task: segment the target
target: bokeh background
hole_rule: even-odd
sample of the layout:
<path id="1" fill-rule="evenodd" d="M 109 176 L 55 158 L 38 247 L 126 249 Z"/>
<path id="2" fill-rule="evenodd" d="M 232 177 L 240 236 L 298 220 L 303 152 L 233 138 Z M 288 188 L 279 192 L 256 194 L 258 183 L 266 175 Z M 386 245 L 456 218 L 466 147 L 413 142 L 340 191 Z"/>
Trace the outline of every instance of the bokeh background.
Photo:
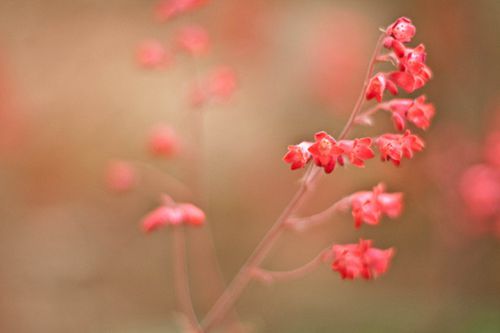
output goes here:
<path id="1" fill-rule="evenodd" d="M 460 191 L 461 174 L 472 164 L 481 162 L 487 135 L 500 127 L 499 65 L 500 4 L 497 0 L 459 1 L 431 0 L 397 1 L 256 0 L 248 1 L 213 0 L 208 6 L 162 25 L 153 19 L 154 0 L 76 0 L 72 1 L 0 0 L 0 332 L 174 332 L 180 330 L 174 314 L 169 230 L 145 236 L 137 226 L 141 217 L 158 204 L 158 194 L 171 191 L 161 175 L 149 167 L 139 169 L 140 181 L 135 190 L 118 195 L 108 192 L 103 179 L 107 163 L 112 159 L 138 160 L 190 182 L 196 169 L 202 172 L 200 204 L 205 208 L 224 280 L 229 281 L 292 196 L 302 172 L 290 172 L 281 159 L 287 145 L 300 142 L 320 130 L 339 133 L 359 91 L 367 62 L 379 31 L 399 16 L 409 16 L 418 28 L 415 43 L 424 42 L 435 78 L 422 90 L 437 107 L 437 115 L 429 131 L 422 133 L 428 148 L 399 168 L 373 159 L 365 169 L 341 168 L 323 180 L 303 214 L 316 212 L 346 194 L 368 189 L 383 180 L 391 191 L 404 191 L 406 210 L 399 220 L 384 220 L 379 227 L 354 230 L 350 214 L 337 215 L 330 223 L 299 234 L 287 233 L 275 247 L 264 267 L 287 270 L 307 261 L 329 244 L 355 242 L 361 237 L 372 238 L 380 248 L 395 247 L 398 251 L 388 274 L 375 281 L 343 281 L 326 265 L 303 279 L 266 286 L 252 283 L 236 306 L 243 322 L 255 332 L 500 332 L 500 236 L 493 218 L 479 221 L 468 213 Z M 239 87 L 231 102 L 206 108 L 201 136 L 203 153 L 194 167 L 189 152 L 174 160 L 158 160 L 149 156 L 144 144 L 150 127 L 161 122 L 177 128 L 188 150 L 197 148 L 192 116 L 184 97 L 195 75 L 219 64 L 232 66 L 238 74 Z M 138 67 L 134 58 L 135 47 L 144 39 L 156 38 L 167 42 L 176 28 L 195 22 L 208 28 L 213 41 L 210 54 L 195 61 L 180 56 L 168 70 L 146 71 Z M 189 231 L 190 272 L 196 310 L 200 315 L 206 312 L 218 294 L 207 230 Z M 353 134 L 374 133 L 393 129 L 388 116 L 379 115 L 374 128 L 358 128 Z"/>

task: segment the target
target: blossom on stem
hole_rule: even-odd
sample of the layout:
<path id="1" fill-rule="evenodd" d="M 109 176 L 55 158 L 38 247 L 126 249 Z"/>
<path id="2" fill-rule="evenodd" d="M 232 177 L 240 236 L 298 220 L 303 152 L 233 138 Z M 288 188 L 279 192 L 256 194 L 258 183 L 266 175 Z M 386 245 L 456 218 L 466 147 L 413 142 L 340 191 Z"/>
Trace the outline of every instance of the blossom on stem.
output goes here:
<path id="1" fill-rule="evenodd" d="M 343 279 L 353 279 L 357 278 L 372 279 L 383 274 L 387 271 L 391 260 L 394 254 L 394 250 L 391 248 L 385 250 L 374 248 L 372 246 L 372 241 L 360 239 L 359 243 L 342 245 L 335 245 L 331 248 L 334 255 L 334 260 L 332 264 L 332 269 L 340 274 Z"/>
<path id="2" fill-rule="evenodd" d="M 394 99 L 388 102 L 387 101 L 387 106 L 390 111 L 392 111 L 392 115 L 393 121 L 397 129 L 401 131 L 405 128 L 405 119 L 411 122 L 421 129 L 427 129 L 430 125 L 431 120 L 435 114 L 435 109 L 434 105 L 430 103 L 426 103 L 426 95 L 422 95 L 415 99 Z"/>
<path id="3" fill-rule="evenodd" d="M 370 79 L 366 92 L 366 100 L 370 100 L 374 98 L 380 103 L 382 100 L 385 90 L 389 90 L 394 96 L 398 91 L 396 85 L 391 80 L 387 78 L 386 74 L 382 73 L 378 73 Z"/>
<path id="4" fill-rule="evenodd" d="M 400 17 L 386 29 L 386 35 L 390 38 L 392 38 L 397 41 L 404 43 L 410 42 L 414 36 L 416 32 L 416 27 L 412 24 L 411 20 L 405 17 Z"/>
<path id="5" fill-rule="evenodd" d="M 195 25 L 191 25 L 183 28 L 178 32 L 176 38 L 175 38 L 178 45 L 181 49 L 193 55 L 200 55 L 205 53 L 208 51 L 210 43 L 209 36 L 207 32 L 203 27 Z"/>
<path id="6" fill-rule="evenodd" d="M 400 70 L 390 73 L 389 78 L 395 83 L 406 91 L 410 93 L 424 86 L 432 77 L 432 72 L 429 67 L 425 63 L 426 57 L 425 46 L 421 44 L 414 49 L 406 48 L 401 55 L 398 55 L 399 69 Z"/>
<path id="7" fill-rule="evenodd" d="M 311 154 L 308 150 L 312 143 L 305 141 L 297 145 L 288 145 L 288 151 L 283 158 L 286 163 L 290 163 L 291 170 L 302 168 L 309 162 L 311 158 Z"/>
<path id="8" fill-rule="evenodd" d="M 311 154 L 314 161 L 317 166 L 323 167 L 326 173 L 330 173 L 334 170 L 338 157 L 343 153 L 343 149 L 339 147 L 336 141 L 329 135 L 326 132 L 322 131 L 315 134 L 315 141 L 308 149 Z"/>
<path id="9" fill-rule="evenodd" d="M 175 131 L 170 127 L 165 125 L 161 125 L 153 128 L 150 133 L 148 142 L 148 146 L 151 153 L 156 156 L 167 157 L 165 158 L 171 157 L 179 152 L 180 148 L 180 144 L 179 139 Z"/>
<path id="10" fill-rule="evenodd" d="M 402 193 L 384 193 L 385 187 L 381 182 L 370 191 L 357 192 L 351 195 L 351 202 L 352 214 L 354 218 L 355 226 L 357 229 L 361 226 L 363 222 L 370 225 L 377 225 L 384 214 L 391 218 L 397 218 L 401 213 L 403 208 Z"/>
<path id="11" fill-rule="evenodd" d="M 373 139 L 367 137 L 351 140 L 342 140 L 338 142 L 338 146 L 343 150 L 343 154 L 346 155 L 352 165 L 359 167 L 364 167 L 364 161 L 373 158 L 375 155 L 371 148 L 372 143 Z M 343 165 L 343 157 L 338 158 L 339 164 Z"/>
<path id="12" fill-rule="evenodd" d="M 204 224 L 205 220 L 205 213 L 198 207 L 190 203 L 176 203 L 166 195 L 167 200 L 162 200 L 164 201 L 161 206 L 148 213 L 141 221 L 142 229 L 146 232 L 150 232 L 156 230 L 161 227 L 170 225 L 175 226 L 184 224 L 194 226 L 200 226 Z"/>
<path id="13" fill-rule="evenodd" d="M 394 165 L 399 166 L 403 157 L 410 159 L 413 157 L 414 152 L 421 151 L 424 147 L 424 141 L 418 136 L 413 134 L 408 130 L 403 134 L 385 134 L 377 138 L 376 140 L 381 156 L 382 161 L 392 161 Z"/>

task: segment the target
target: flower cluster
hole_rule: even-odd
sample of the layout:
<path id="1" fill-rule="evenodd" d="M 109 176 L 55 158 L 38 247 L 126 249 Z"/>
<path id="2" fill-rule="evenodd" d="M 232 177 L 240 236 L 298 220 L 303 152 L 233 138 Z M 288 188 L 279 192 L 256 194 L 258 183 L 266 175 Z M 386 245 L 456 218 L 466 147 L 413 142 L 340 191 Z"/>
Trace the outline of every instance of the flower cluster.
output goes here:
<path id="1" fill-rule="evenodd" d="M 169 196 L 163 196 L 163 204 L 146 215 L 141 221 L 142 229 L 146 232 L 151 232 L 161 227 L 170 225 L 173 226 L 181 225 L 200 226 L 204 224 L 205 220 L 205 213 L 198 207 L 190 203 L 175 203 Z"/>
<path id="2" fill-rule="evenodd" d="M 429 81 L 432 76 L 432 72 L 425 62 L 426 58 L 425 46 L 422 43 L 415 48 L 406 47 L 405 44 L 411 41 L 414 35 L 416 30 L 414 26 L 408 18 L 402 17 L 397 20 L 386 29 L 385 38 L 383 42 L 384 47 L 392 51 L 388 54 L 379 58 L 382 59 L 387 59 L 396 65 L 397 70 L 390 72 L 378 72 L 369 82 L 365 97 L 369 100 L 374 98 L 380 103 L 386 90 L 393 94 L 397 93 L 399 87 L 410 93 L 423 86 Z"/>
<path id="3" fill-rule="evenodd" d="M 424 147 L 424 141 L 418 136 L 413 134 L 408 130 L 403 134 L 385 134 L 377 138 L 376 143 L 378 146 L 381 156 L 382 161 L 392 161 L 394 165 L 399 166 L 403 157 L 410 159 L 414 156 L 414 152 L 420 152 Z"/>
<path id="4" fill-rule="evenodd" d="M 378 225 L 383 215 L 386 215 L 391 218 L 396 218 L 401 214 L 403 206 L 402 198 L 403 194 L 401 193 L 384 193 L 385 188 L 384 184 L 381 183 L 374 187 L 372 191 L 364 191 L 355 193 L 351 195 L 351 200 L 352 214 L 354 218 L 355 226 L 357 229 L 361 226 L 363 222 L 370 225 Z"/>
<path id="5" fill-rule="evenodd" d="M 391 248 L 385 250 L 374 248 L 373 249 L 371 240 L 365 240 L 361 239 L 359 243 L 342 245 L 334 245 L 332 249 L 334 256 L 334 260 L 332 264 L 332 269 L 340 274 L 343 279 L 353 279 L 357 278 L 372 279 L 383 274 L 387 271 L 390 261 L 394 254 L 394 250 Z"/>

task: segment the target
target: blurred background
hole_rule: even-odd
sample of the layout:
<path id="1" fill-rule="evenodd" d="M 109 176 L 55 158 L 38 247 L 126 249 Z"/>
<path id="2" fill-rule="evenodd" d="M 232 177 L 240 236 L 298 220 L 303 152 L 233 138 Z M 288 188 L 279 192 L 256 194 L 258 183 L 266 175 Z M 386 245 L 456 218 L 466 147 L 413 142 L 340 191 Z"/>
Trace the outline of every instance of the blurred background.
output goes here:
<path id="1" fill-rule="evenodd" d="M 500 2 L 493 0 L 464 1 L 418 0 L 410 1 L 258 0 L 246 1 L 212 0 L 210 4 L 162 24 L 154 19 L 155 0 L 78 0 L 70 1 L 0 0 L 0 332 L 179 332 L 175 314 L 168 229 L 146 236 L 139 228 L 139 220 L 158 204 L 159 193 L 169 193 L 180 201 L 158 169 L 199 188 L 198 202 L 208 213 L 208 228 L 189 231 L 190 272 L 196 311 L 204 315 L 219 293 L 208 237 L 211 232 L 224 280 L 229 281 L 292 196 L 303 171 L 290 172 L 281 159 L 288 144 L 296 144 L 322 129 L 338 135 L 361 87 L 365 70 L 379 31 L 400 16 L 409 16 L 418 29 L 412 45 L 425 43 L 434 77 L 423 90 L 438 111 L 429 131 L 417 131 L 425 140 L 428 148 L 398 168 L 372 159 L 366 169 L 340 168 L 323 180 L 302 214 L 317 212 L 348 193 L 370 189 L 382 180 L 391 192 L 405 192 L 405 213 L 397 220 L 386 219 L 377 227 L 354 230 L 351 214 L 340 214 L 326 224 L 301 233 L 288 233 L 279 240 L 264 266 L 274 270 L 290 269 L 308 261 L 332 242 L 351 243 L 362 237 L 373 239 L 377 248 L 395 247 L 397 252 L 388 274 L 374 281 L 343 281 L 326 265 L 302 279 L 264 286 L 254 282 L 243 295 L 237 306 L 242 322 L 254 332 L 500 332 L 500 208 L 494 196 L 500 197 L 499 179 L 464 177 L 473 165 L 492 166 L 500 151 L 489 151 L 492 133 L 500 130 L 499 43 Z M 169 44 L 177 28 L 194 23 L 205 26 L 211 37 L 210 53 L 196 59 L 179 55 L 168 68 L 145 70 L 135 60 L 136 46 L 150 37 Z M 197 75 L 219 65 L 231 66 L 238 76 L 238 88 L 230 101 L 205 108 L 202 126 L 197 127 L 185 93 Z M 182 139 L 185 152 L 172 159 L 152 158 L 145 143 L 151 127 L 160 123 L 171 125 Z M 107 190 L 104 178 L 109 160 L 137 161 L 137 186 L 129 192 L 116 194 Z M 393 130 L 389 116 L 382 114 L 375 118 L 375 127 L 358 127 L 351 135 L 367 135 Z"/>

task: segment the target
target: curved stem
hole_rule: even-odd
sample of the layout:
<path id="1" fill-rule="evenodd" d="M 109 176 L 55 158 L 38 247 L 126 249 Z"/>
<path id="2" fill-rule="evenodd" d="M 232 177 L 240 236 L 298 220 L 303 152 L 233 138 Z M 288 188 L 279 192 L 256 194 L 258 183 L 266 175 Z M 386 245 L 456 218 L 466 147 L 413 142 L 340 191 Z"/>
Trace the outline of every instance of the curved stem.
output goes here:
<path id="1" fill-rule="evenodd" d="M 185 232 L 184 227 L 180 226 L 178 227 L 172 228 L 172 250 L 173 260 L 174 282 L 177 301 L 179 309 L 187 318 L 194 332 L 201 332 L 201 330 L 192 303 L 190 290 L 188 280 L 188 276 L 186 264 L 186 255 Z"/>
<path id="2" fill-rule="evenodd" d="M 286 227 L 286 222 L 297 210 L 303 203 L 307 194 L 311 189 L 319 178 L 317 176 L 321 174 L 314 165 L 311 165 L 305 175 L 298 190 L 281 214 L 250 256 L 233 279 L 229 285 L 207 314 L 202 322 L 202 327 L 204 332 L 208 332 L 223 319 L 252 279 L 252 270 L 261 264 L 278 238 Z M 375 50 L 370 61 L 363 88 L 349 118 L 338 139 L 340 140 L 346 137 L 354 123 L 354 121 L 363 104 L 369 80 L 372 75 L 377 56 L 382 46 L 384 35 L 381 35 L 376 45 Z"/>
<path id="3" fill-rule="evenodd" d="M 278 281 L 282 281 L 300 278 L 309 273 L 313 271 L 322 264 L 331 258 L 332 251 L 330 246 L 322 251 L 315 257 L 310 261 L 303 265 L 295 269 L 286 271 L 272 271 L 263 269 L 258 267 L 254 269 L 252 273 L 254 278 L 260 280 L 265 283 L 270 283 Z"/>
<path id="4" fill-rule="evenodd" d="M 381 110 L 385 110 L 389 111 L 387 102 L 383 103 L 379 103 L 377 104 L 373 107 L 361 113 L 356 117 L 355 122 L 357 124 L 361 122 L 359 121 L 363 118 L 368 117 L 374 114 L 378 111 Z"/>
<path id="5" fill-rule="evenodd" d="M 337 201 L 326 209 L 316 214 L 306 217 L 291 218 L 287 222 L 287 226 L 296 230 L 302 231 L 307 228 L 318 225 L 323 223 L 330 217 L 335 213 L 344 209 L 348 206 L 350 202 L 351 196 L 347 196 Z"/>
<path id="6" fill-rule="evenodd" d="M 383 45 L 383 41 L 385 36 L 384 32 L 379 38 L 376 45 L 368 66 L 368 69 L 364 80 L 363 87 L 354 107 L 352 112 L 347 122 L 338 138 L 340 141 L 346 137 L 353 125 L 355 120 L 365 101 L 365 97 L 369 82 L 370 79 L 373 74 L 374 67 L 379 53 Z"/>

